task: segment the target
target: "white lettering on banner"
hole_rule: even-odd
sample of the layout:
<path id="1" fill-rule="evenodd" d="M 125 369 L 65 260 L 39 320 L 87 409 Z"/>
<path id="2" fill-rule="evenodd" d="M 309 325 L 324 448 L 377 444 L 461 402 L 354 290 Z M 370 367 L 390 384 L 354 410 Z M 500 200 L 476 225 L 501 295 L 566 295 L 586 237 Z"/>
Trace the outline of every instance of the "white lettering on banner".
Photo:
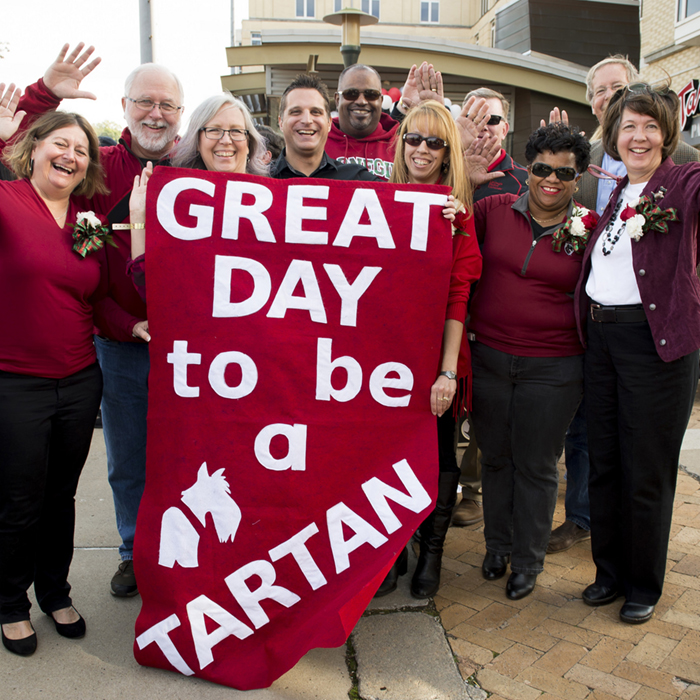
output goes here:
<path id="1" fill-rule="evenodd" d="M 270 275 L 262 264 L 256 260 L 234 256 L 227 256 L 215 255 L 214 291 L 213 296 L 213 317 L 240 317 L 252 314 L 262 309 L 269 299 L 272 287 Z M 233 270 L 241 270 L 247 272 L 253 279 L 254 286 L 252 294 L 248 299 L 237 302 L 231 302 L 231 283 Z"/>
<path id="2" fill-rule="evenodd" d="M 354 237 L 367 237 L 376 239 L 378 248 L 383 249 L 395 249 L 396 247 L 387 221 L 375 190 L 371 189 L 356 189 L 337 235 L 333 243 L 334 246 L 349 247 Z M 370 220 L 370 224 L 360 224 L 361 219 L 366 210 Z"/>
<path id="3" fill-rule="evenodd" d="M 181 623 L 177 615 L 173 614 L 148 629 L 136 638 L 136 642 L 141 650 L 150 644 L 155 642 L 171 665 L 182 674 L 188 676 L 193 675 L 194 671 L 190 668 L 180 654 L 169 636 L 169 632 L 179 627 Z"/>
<path id="4" fill-rule="evenodd" d="M 192 204 L 189 209 L 189 214 L 197 219 L 197 225 L 193 227 L 187 227 L 180 224 L 176 219 L 174 213 L 174 205 L 178 195 L 185 190 L 197 190 L 214 197 L 216 186 L 212 182 L 197 178 L 186 177 L 176 179 L 169 182 L 164 186 L 159 194 L 157 202 L 157 216 L 160 224 L 171 236 L 186 241 L 202 239 L 212 235 L 214 209 L 210 206 L 196 205 Z"/>
<path id="5" fill-rule="evenodd" d="M 178 396 L 192 398 L 199 396 L 199 387 L 190 387 L 187 382 L 187 367 L 191 364 L 201 364 L 201 354 L 187 352 L 188 341 L 179 341 L 175 340 L 173 344 L 173 351 L 167 355 L 167 362 L 173 365 L 173 383 L 174 391 Z"/>
<path id="6" fill-rule="evenodd" d="M 215 264 L 212 317 L 218 318 L 247 316 L 260 311 L 268 301 L 272 292 L 271 278 L 265 267 L 257 260 L 235 256 L 215 255 Z M 312 322 L 327 323 L 325 308 L 315 270 L 311 261 L 292 260 L 283 279 L 267 314 L 271 318 L 284 318 L 288 309 L 308 310 Z M 353 283 L 349 283 L 341 267 L 334 264 L 324 264 L 323 268 L 341 299 L 340 325 L 356 327 L 359 300 L 367 290 L 382 268 L 376 267 L 363 267 Z M 231 290 L 234 271 L 243 271 L 251 276 L 253 283 L 253 291 L 247 299 L 231 302 Z M 300 282 L 303 288 L 304 296 L 296 296 L 292 293 Z"/>
<path id="7" fill-rule="evenodd" d="M 332 340 L 327 338 L 319 338 L 317 342 L 317 354 L 316 399 L 323 401 L 335 400 L 341 402 L 346 402 L 355 398 L 361 389 L 363 374 L 359 362 L 349 355 L 339 357 L 333 360 L 331 358 Z M 390 388 L 411 391 L 413 387 L 413 375 L 410 369 L 402 363 L 389 362 L 378 365 L 370 376 L 369 388 L 373 399 L 382 405 L 390 407 L 404 407 L 409 405 L 411 394 L 398 397 L 387 396 L 383 388 Z M 338 390 L 332 385 L 332 373 L 339 368 L 345 369 L 347 377 L 345 386 Z M 398 374 L 398 378 L 387 377 L 392 372 Z"/>
<path id="8" fill-rule="evenodd" d="M 258 379 L 257 367 L 251 358 L 243 353 L 235 351 L 219 353 L 211 363 L 208 375 L 209 382 L 213 390 L 222 398 L 237 399 L 247 396 L 254 390 Z M 233 387 L 227 384 L 225 378 L 225 371 L 230 364 L 239 364 L 241 371 L 241 381 L 237 386 Z"/>
<path id="9" fill-rule="evenodd" d="M 272 563 L 265 560 L 255 560 L 242 566 L 223 580 L 238 604 L 255 628 L 259 629 L 271 621 L 260 602 L 272 599 L 287 609 L 301 600 L 300 596 L 285 587 L 275 584 L 277 573 Z M 214 660 L 212 648 L 230 636 L 243 640 L 256 632 L 219 604 L 200 594 L 186 605 L 192 638 L 200 668 L 204 668 Z M 415 513 L 419 513 L 431 506 L 431 500 L 405 458 L 392 465 L 394 472 L 402 483 L 405 493 L 373 477 L 361 486 L 369 504 L 389 535 L 402 527 L 400 521 L 389 505 L 388 499 Z M 326 510 L 326 526 L 336 573 L 340 574 L 352 566 L 349 555 L 364 544 L 377 548 L 388 542 L 387 537 L 344 503 L 340 502 Z M 317 590 L 328 583 L 306 545 L 307 541 L 320 531 L 316 523 L 312 523 L 269 551 L 271 561 L 276 562 L 291 554 L 313 591 Z M 185 675 L 193 674 L 170 638 L 169 633 L 181 625 L 178 615 L 174 614 L 143 632 L 136 640 L 141 649 L 154 641 L 174 668 Z M 261 584 L 253 590 L 245 583 L 255 575 Z M 208 633 L 205 616 L 217 623 L 218 627 Z M 355 532 L 347 541 L 343 530 L 345 526 Z"/>
<path id="10" fill-rule="evenodd" d="M 263 242 L 276 242 L 270 221 L 265 213 L 273 204 L 273 192 L 262 184 L 239 180 L 226 182 L 221 231 L 221 238 L 238 240 L 241 219 L 249 221 L 253 228 L 256 239 Z M 198 221 L 194 227 L 181 225 L 174 215 L 175 203 L 179 195 L 189 190 L 199 191 L 214 197 L 217 186 L 211 181 L 194 177 L 181 177 L 166 183 L 158 194 L 156 208 L 158 220 L 167 233 L 180 240 L 191 241 L 211 237 L 214 232 L 214 207 L 191 203 L 188 213 Z M 340 247 L 349 247 L 355 238 L 374 238 L 379 249 L 397 249 L 376 189 L 358 188 L 354 192 L 332 245 Z M 287 243 L 327 245 L 332 231 L 305 231 L 302 224 L 306 220 L 327 221 L 327 207 L 305 205 L 304 199 L 328 200 L 329 186 L 311 185 L 290 185 L 287 189 L 287 201 L 284 236 Z M 411 205 L 413 209 L 410 249 L 420 251 L 427 251 L 428 223 L 431 206 L 445 207 L 448 195 L 420 192 L 412 189 L 394 191 L 394 201 Z M 253 204 L 243 204 L 244 195 L 252 196 Z M 360 223 L 366 213 L 369 223 Z"/>
<path id="11" fill-rule="evenodd" d="M 447 195 L 435 194 L 413 191 L 395 191 L 395 201 L 400 202 L 413 203 L 413 215 L 411 239 L 410 249 L 425 252 L 427 249 L 427 241 L 428 237 L 430 206 L 439 206 L 444 207 L 447 202 Z"/>
<path id="12" fill-rule="evenodd" d="M 327 200 L 329 196 L 329 186 L 308 185 L 290 185 L 287 192 L 287 204 L 285 226 L 285 242 L 289 243 L 310 244 L 320 244 L 324 245 L 328 243 L 328 232 L 303 231 L 303 220 L 327 220 L 327 207 L 313 207 L 304 205 L 304 199 L 322 199 Z"/>
<path id="13" fill-rule="evenodd" d="M 264 242 L 276 242 L 268 219 L 264 214 L 273 204 L 273 195 L 270 189 L 261 184 L 245 181 L 237 180 L 227 182 L 224 209 L 224 215 L 221 236 L 226 239 L 238 239 L 239 228 L 241 219 L 247 219 L 253 227 L 257 240 Z M 250 205 L 243 205 L 242 200 L 244 194 L 253 195 L 255 202 Z"/>
<path id="14" fill-rule="evenodd" d="M 224 639 L 232 635 L 243 640 L 253 634 L 253 630 L 222 607 L 204 595 L 201 595 L 187 604 L 186 608 L 190 624 L 190 628 L 200 668 L 204 668 L 213 661 L 212 648 Z M 219 627 L 208 634 L 205 616 L 218 623 Z"/>
<path id="15" fill-rule="evenodd" d="M 289 554 L 293 557 L 312 589 L 315 590 L 327 584 L 327 581 L 305 544 L 308 539 L 319 532 L 318 527 L 315 523 L 312 523 L 286 541 L 269 551 L 270 559 L 274 562 Z"/>
<path id="16" fill-rule="evenodd" d="M 271 563 L 263 560 L 256 560 L 240 568 L 225 578 L 225 582 L 234 597 L 254 625 L 258 629 L 270 621 L 268 616 L 260 605 L 261 600 L 271 599 L 288 608 L 302 600 L 299 596 L 285 588 L 274 584 L 276 577 L 275 569 Z M 246 581 L 256 575 L 260 580 L 260 584 L 257 589 L 252 590 L 246 585 Z"/>
<path id="17" fill-rule="evenodd" d="M 275 471 L 281 471 L 289 469 L 293 471 L 304 471 L 306 467 L 306 456 L 307 426 L 302 424 L 289 425 L 289 424 L 278 423 L 269 425 L 262 429 L 256 437 L 254 445 L 255 456 L 260 464 L 267 469 Z M 288 443 L 288 450 L 285 456 L 278 458 L 273 457 L 270 450 L 272 439 L 277 436 L 284 436 Z"/>

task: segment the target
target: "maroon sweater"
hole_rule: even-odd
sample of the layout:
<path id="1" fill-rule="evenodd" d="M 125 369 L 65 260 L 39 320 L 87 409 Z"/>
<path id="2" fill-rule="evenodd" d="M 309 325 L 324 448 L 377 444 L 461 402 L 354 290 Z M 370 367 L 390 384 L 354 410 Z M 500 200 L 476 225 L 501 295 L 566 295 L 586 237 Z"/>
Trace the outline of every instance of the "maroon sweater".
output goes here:
<path id="1" fill-rule="evenodd" d="M 576 253 L 554 252 L 552 248 L 552 233 L 558 226 L 553 226 L 534 243 L 527 207 L 529 192 L 518 197 L 511 194 L 490 196 L 476 203 L 474 209 L 475 226 L 483 257 L 483 272 L 472 298 L 469 331 L 475 334 L 476 340 L 505 353 L 529 357 L 555 357 L 582 354 L 583 348 L 578 337 L 574 312 L 573 294 L 581 269 L 582 255 Z"/>
<path id="2" fill-rule="evenodd" d="M 77 372 L 96 361 L 92 336 L 93 326 L 93 300 L 104 293 L 104 285 L 99 285 L 104 267 L 104 250 L 94 252 L 83 259 L 73 250 L 72 227 L 81 208 L 71 199 L 65 227 L 60 229 L 43 201 L 27 179 L 11 182 L 0 182 L 0 298 L 4 301 L 0 305 L 0 371 L 61 379 Z"/>

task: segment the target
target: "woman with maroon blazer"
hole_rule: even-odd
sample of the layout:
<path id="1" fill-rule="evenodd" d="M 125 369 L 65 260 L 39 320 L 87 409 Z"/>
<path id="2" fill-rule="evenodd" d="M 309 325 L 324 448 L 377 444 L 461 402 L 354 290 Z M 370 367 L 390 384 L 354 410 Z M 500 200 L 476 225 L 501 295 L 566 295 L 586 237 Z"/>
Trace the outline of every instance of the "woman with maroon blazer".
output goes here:
<path id="1" fill-rule="evenodd" d="M 3 645 L 12 653 L 27 656 L 34 652 L 38 642 L 30 621 L 27 589 L 33 583 L 39 607 L 51 617 L 60 636 L 75 638 L 85 635 L 85 621 L 73 607 L 67 578 L 72 558 L 75 510 L 74 498 L 80 473 L 87 457 L 102 390 L 102 379 L 93 344 L 93 300 L 103 295 L 104 252 L 94 236 L 103 226 L 91 212 L 80 213 L 73 197 L 105 192 L 99 161 L 97 137 L 87 121 L 77 114 L 50 112 L 34 122 L 20 141 L 5 151 L 5 160 L 20 179 L 0 183 L 0 325 L 4 329 L 0 337 L 0 618 Z M 20 93 L 0 85 L 0 139 L 7 140 L 15 131 L 24 112 L 13 116 Z"/>
<path id="2" fill-rule="evenodd" d="M 662 590 L 680 450 L 698 382 L 698 349 L 700 345 L 700 285 L 696 273 L 698 216 L 700 212 L 700 163 L 675 166 L 670 157 L 679 140 L 678 96 L 664 88 L 657 91 L 640 82 L 616 92 L 606 110 L 602 141 L 607 153 L 626 164 L 627 176 L 618 184 L 585 252 L 581 277 L 576 292 L 577 319 L 582 341 L 586 340 L 585 381 L 589 443 L 592 552 L 596 568 L 596 581 L 583 591 L 583 602 L 593 606 L 609 604 L 622 595 L 626 599 L 620 610 L 620 620 L 634 625 L 650 620 Z"/>

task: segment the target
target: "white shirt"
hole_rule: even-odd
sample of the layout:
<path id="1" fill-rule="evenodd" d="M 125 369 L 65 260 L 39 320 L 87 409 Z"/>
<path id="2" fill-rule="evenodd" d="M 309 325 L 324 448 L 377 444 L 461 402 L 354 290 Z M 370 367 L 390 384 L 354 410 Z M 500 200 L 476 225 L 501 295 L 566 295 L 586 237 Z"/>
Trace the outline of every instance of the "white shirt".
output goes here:
<path id="1" fill-rule="evenodd" d="M 609 239 L 614 239 L 623 224 L 620 215 L 629 202 L 638 199 L 647 183 L 628 184 L 620 194 L 621 205 L 611 229 L 607 228 L 598 238 L 591 255 L 592 268 L 585 288 L 590 300 L 605 306 L 629 305 L 642 303 L 633 266 L 632 245 L 636 245 L 624 229 L 609 255 L 603 255 L 603 245 L 607 240 L 606 249 L 610 248 Z"/>

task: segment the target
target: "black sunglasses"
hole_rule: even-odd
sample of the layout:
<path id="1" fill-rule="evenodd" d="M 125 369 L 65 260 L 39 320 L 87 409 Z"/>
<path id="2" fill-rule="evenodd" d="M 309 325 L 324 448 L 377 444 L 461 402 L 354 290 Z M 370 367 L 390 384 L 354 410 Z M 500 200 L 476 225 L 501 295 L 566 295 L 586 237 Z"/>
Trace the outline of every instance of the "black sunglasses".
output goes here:
<path id="1" fill-rule="evenodd" d="M 494 126 L 499 125 L 501 121 L 505 121 L 505 117 L 498 115 L 490 115 L 488 122 L 487 120 L 487 125 L 490 126 Z"/>
<path id="2" fill-rule="evenodd" d="M 414 133 L 407 133 L 403 135 L 403 141 L 408 144 L 414 147 L 418 147 L 424 140 L 428 149 L 436 151 L 445 148 L 449 148 L 448 142 L 436 136 L 423 137 L 422 135 Z"/>
<path id="3" fill-rule="evenodd" d="M 577 173 L 575 169 L 571 167 L 560 167 L 555 169 L 548 165 L 540 162 L 537 162 L 531 165 L 530 170 L 533 175 L 540 178 L 547 178 L 553 171 L 561 182 L 567 182 L 573 181 L 576 177 Z"/>
<path id="4" fill-rule="evenodd" d="M 382 95 L 381 90 L 371 89 L 366 89 L 362 90 L 355 88 L 349 88 L 338 92 L 347 100 L 350 101 L 356 101 L 362 93 L 366 100 L 372 102 L 380 99 Z"/>

